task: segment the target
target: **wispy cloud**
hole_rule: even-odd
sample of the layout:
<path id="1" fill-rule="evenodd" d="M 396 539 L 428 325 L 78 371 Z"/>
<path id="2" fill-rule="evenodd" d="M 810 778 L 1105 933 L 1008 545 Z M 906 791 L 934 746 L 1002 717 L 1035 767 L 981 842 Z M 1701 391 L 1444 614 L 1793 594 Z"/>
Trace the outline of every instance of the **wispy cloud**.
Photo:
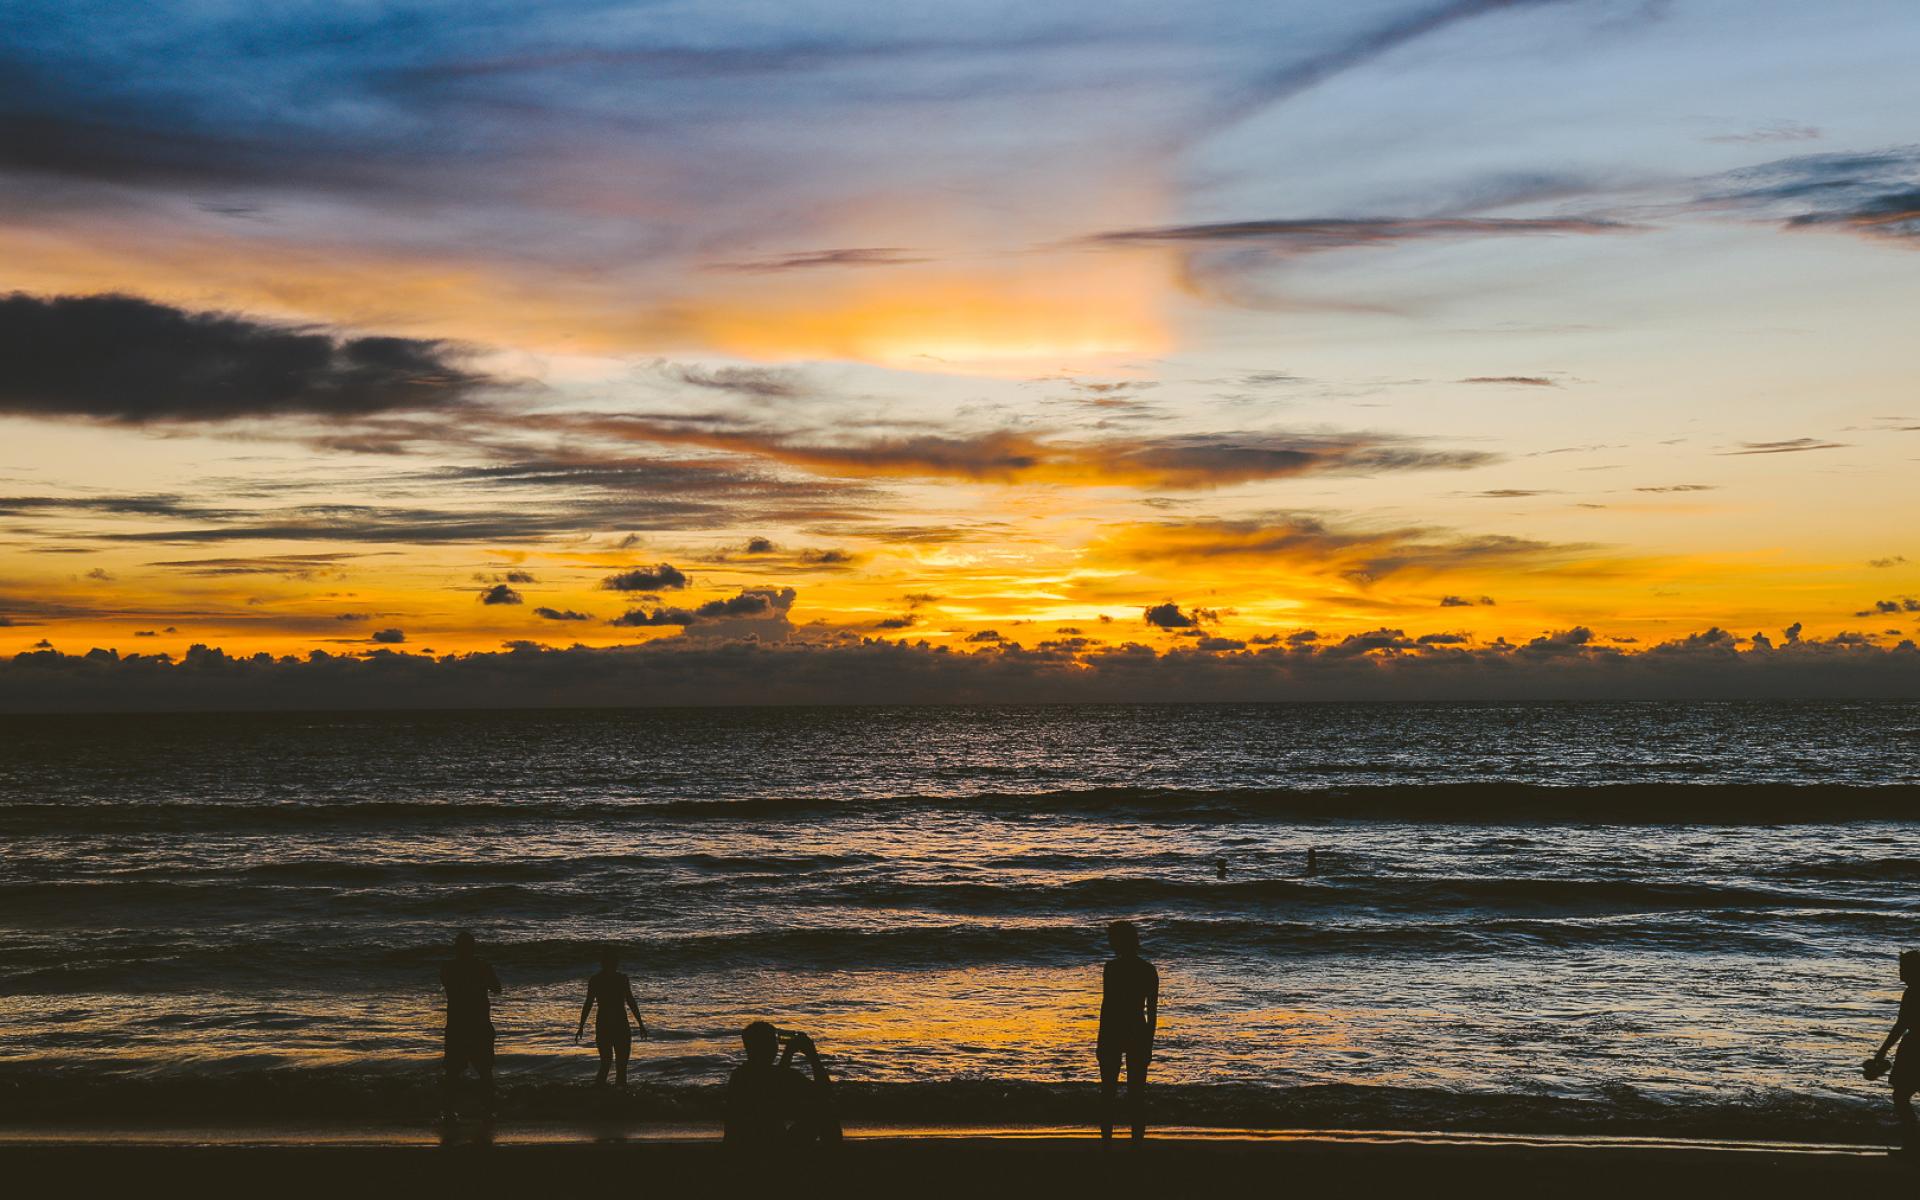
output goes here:
<path id="1" fill-rule="evenodd" d="M 1741 442 L 1738 449 L 1717 452 L 1724 456 L 1755 455 L 1791 453 L 1846 448 L 1848 444 L 1806 437 L 1792 439 L 1755 442 Z"/>
<path id="2" fill-rule="evenodd" d="M 928 262 L 928 258 L 900 248 L 871 247 L 833 249 L 801 252 L 769 258 L 710 264 L 708 269 L 752 273 L 773 273 L 831 268 L 856 268 L 907 265 Z"/>
<path id="3" fill-rule="evenodd" d="M 1159 244 L 1255 244 L 1282 254 L 1302 254 L 1344 249 L 1386 246 L 1407 242 L 1528 236 L 1617 234 L 1641 231 L 1643 227 L 1620 220 L 1579 218 L 1420 217 L 1380 218 L 1268 219 L 1123 229 L 1089 235 L 1085 240 L 1090 244 L 1117 246 Z"/>

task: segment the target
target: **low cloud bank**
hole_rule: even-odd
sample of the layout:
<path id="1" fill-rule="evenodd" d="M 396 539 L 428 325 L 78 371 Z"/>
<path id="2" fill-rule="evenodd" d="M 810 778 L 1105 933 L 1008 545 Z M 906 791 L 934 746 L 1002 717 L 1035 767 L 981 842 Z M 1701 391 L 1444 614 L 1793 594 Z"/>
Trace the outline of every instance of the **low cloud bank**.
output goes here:
<path id="1" fill-rule="evenodd" d="M 43 649 L 0 661 L 0 712 L 27 712 L 725 705 L 761 704 L 1213 701 L 1920 698 L 1920 651 L 1909 640 L 1889 649 L 1843 636 L 1828 640 L 1739 639 L 1717 628 L 1633 653 L 1595 644 L 1587 630 L 1577 628 L 1520 643 L 1460 647 L 1385 629 L 1335 642 L 1301 638 L 1242 650 L 1237 642 L 1160 651 L 1138 644 L 1089 650 L 1063 641 L 1027 648 L 1009 643 L 976 653 L 885 640 L 689 643 L 675 638 L 633 647 L 556 649 L 523 642 L 501 651 L 435 657 L 382 649 L 356 656 L 236 657 L 199 645 L 179 659 L 98 649 L 77 656 Z"/>

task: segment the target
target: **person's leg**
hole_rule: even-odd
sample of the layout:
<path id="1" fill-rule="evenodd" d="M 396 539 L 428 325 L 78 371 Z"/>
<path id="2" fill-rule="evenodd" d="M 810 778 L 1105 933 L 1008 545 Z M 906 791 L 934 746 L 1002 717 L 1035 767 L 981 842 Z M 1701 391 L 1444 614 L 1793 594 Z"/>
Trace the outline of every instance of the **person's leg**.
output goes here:
<path id="1" fill-rule="evenodd" d="M 1147 1056 L 1145 1046 L 1128 1050 L 1126 1057 L 1127 1079 L 1127 1102 L 1132 1138 L 1137 1141 L 1145 1138 L 1145 1101 L 1147 1066 Z"/>
<path id="2" fill-rule="evenodd" d="M 491 1115 L 494 1109 L 493 1044 L 492 1038 L 488 1037 L 478 1046 L 473 1062 L 480 1084 L 486 1115 Z"/>
<path id="3" fill-rule="evenodd" d="M 617 1086 L 624 1088 L 627 1081 L 627 1075 L 631 1049 L 630 1037 L 621 1037 L 614 1043 L 614 1051 L 616 1066 Z"/>
<path id="4" fill-rule="evenodd" d="M 444 1118 L 452 1119 L 457 1111 L 457 1093 L 460 1079 L 465 1067 L 465 1057 L 457 1041 L 449 1034 L 445 1039 L 443 1046 L 442 1073 L 442 1113 Z"/>
<path id="5" fill-rule="evenodd" d="M 1101 1136 L 1103 1142 L 1111 1141 L 1116 1088 L 1121 1065 L 1121 1055 L 1103 1046 L 1096 1051 L 1101 1080 L 1100 1090 Z"/>
<path id="6" fill-rule="evenodd" d="M 1914 1090 L 1903 1088 L 1894 1092 L 1895 1113 L 1901 1127 L 1903 1147 L 1909 1150 L 1920 1150 L 1920 1118 L 1917 1118 L 1913 1104 Z"/>
<path id="7" fill-rule="evenodd" d="M 596 1040 L 598 1056 L 598 1069 L 594 1083 L 595 1088 L 605 1087 L 615 1051 L 612 1040 L 601 1034 Z"/>

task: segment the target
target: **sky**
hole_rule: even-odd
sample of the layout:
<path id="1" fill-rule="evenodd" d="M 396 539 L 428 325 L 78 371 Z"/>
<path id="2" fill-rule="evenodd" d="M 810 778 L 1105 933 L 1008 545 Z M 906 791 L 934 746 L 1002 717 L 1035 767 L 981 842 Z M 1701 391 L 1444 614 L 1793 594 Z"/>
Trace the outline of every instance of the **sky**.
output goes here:
<path id="1" fill-rule="evenodd" d="M 564 676 L 643 659 L 698 699 L 699 664 L 731 652 L 785 680 L 782 697 L 854 697 L 897 666 L 927 695 L 962 686 L 1013 699 L 1152 662 L 1134 691 L 1248 695 L 1322 671 L 1443 682 L 1551 660 L 1564 691 L 1636 671 L 1659 693 L 1692 670 L 1756 672 L 1847 661 L 1868 692 L 1918 692 L 1920 432 L 1910 324 L 1920 290 L 1920 11 L 1904 0 L 1354 0 L 1348 3 L 738 4 L 20 3 L 0 40 L 0 654 L 0 692 L 31 698 L 55 667 L 100 682 L 215 660 L 489 668 L 538 660 Z"/>

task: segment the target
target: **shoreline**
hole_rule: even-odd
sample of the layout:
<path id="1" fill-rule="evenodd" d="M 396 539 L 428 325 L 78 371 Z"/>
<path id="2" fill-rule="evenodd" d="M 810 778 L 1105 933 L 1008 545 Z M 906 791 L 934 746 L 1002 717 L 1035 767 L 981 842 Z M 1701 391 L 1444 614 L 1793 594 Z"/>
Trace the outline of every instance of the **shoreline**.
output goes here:
<path id="1" fill-rule="evenodd" d="M 711 1124 L 603 1121 L 489 1121 L 465 1118 L 408 1125 L 296 1123 L 148 1126 L 108 1123 L 19 1124 L 0 1126 L 0 1149 L 106 1147 L 229 1149 L 386 1149 L 462 1146 L 509 1148 L 633 1145 L 718 1145 L 721 1131 Z M 1147 1142 L 1192 1145 L 1434 1147 L 1600 1152 L 1745 1153 L 1882 1157 L 1894 1149 L 1890 1144 L 1737 1138 L 1403 1129 L 1312 1129 L 1171 1126 L 1151 1129 Z M 856 1144 L 1025 1143 L 1072 1145 L 1097 1142 L 1096 1130 L 1078 1125 L 858 1124 L 845 1128 L 845 1141 Z"/>
<path id="2" fill-rule="evenodd" d="M 0 1179 L 46 1191 L 81 1184 L 89 1195 L 127 1188 L 164 1194 L 371 1197 L 470 1194 L 520 1197 L 640 1187 L 662 1195 L 994 1196 L 998 1200 L 1029 1196 L 1178 1197 L 1274 1193 L 1563 1196 L 1796 1196 L 1840 1192 L 1900 1195 L 1920 1181 L 1916 1156 L 1857 1146 L 1556 1138 L 1533 1135 L 1454 1135 L 1419 1132 L 1167 1130 L 1143 1143 L 1102 1145 L 1090 1131 L 862 1128 L 839 1146 L 746 1165 L 728 1155 L 710 1129 L 699 1136 L 590 1137 L 580 1130 L 567 1140 L 514 1140 L 524 1128 L 490 1142 L 211 1141 L 220 1131 L 202 1130 L 198 1141 L 125 1141 L 106 1131 L 42 1131 L 41 1140 L 15 1141 L 0 1130 Z"/>

